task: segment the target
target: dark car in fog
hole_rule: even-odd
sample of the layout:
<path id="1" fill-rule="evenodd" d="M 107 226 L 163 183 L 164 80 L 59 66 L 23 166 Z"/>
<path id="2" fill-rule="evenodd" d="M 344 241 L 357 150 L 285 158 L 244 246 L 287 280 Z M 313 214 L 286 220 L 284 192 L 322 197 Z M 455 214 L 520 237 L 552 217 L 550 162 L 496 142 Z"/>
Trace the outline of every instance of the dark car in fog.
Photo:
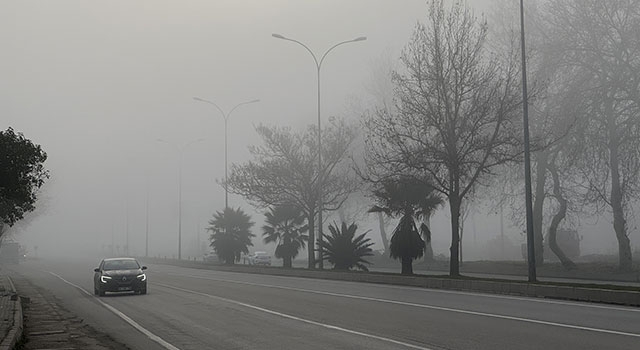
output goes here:
<path id="1" fill-rule="evenodd" d="M 110 258 L 102 260 L 98 268 L 94 268 L 94 293 L 100 296 L 104 296 L 106 292 L 135 292 L 141 294 L 147 294 L 147 277 L 145 271 L 147 266 L 141 266 L 137 260 L 133 258 Z"/>

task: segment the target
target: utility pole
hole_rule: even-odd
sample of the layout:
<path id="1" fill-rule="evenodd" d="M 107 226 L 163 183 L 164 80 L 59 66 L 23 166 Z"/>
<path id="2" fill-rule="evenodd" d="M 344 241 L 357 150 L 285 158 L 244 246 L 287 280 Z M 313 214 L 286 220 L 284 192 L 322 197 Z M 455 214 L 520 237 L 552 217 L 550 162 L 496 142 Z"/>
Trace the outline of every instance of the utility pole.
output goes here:
<path id="1" fill-rule="evenodd" d="M 504 262 L 505 259 L 504 242 L 504 223 L 503 210 L 503 206 L 501 203 L 500 208 L 500 224 L 501 244 L 501 258 Z"/>
<path id="2" fill-rule="evenodd" d="M 146 215 L 145 236 L 145 257 L 148 257 L 148 250 L 149 230 L 149 185 L 148 180 L 147 178 L 146 195 Z"/>
<path id="3" fill-rule="evenodd" d="M 525 173 L 525 189 L 527 240 L 528 282 L 534 282 L 537 280 L 536 273 L 534 238 L 532 199 L 530 148 L 529 131 L 528 102 L 526 64 L 525 30 L 524 15 L 524 1 L 520 0 L 521 39 L 522 76 L 523 106 L 524 139 Z"/>
<path id="4" fill-rule="evenodd" d="M 124 251 L 124 253 L 127 257 L 129 254 L 129 202 L 127 198 L 126 201 L 126 229 L 125 227 L 126 235 L 126 239 Z"/>

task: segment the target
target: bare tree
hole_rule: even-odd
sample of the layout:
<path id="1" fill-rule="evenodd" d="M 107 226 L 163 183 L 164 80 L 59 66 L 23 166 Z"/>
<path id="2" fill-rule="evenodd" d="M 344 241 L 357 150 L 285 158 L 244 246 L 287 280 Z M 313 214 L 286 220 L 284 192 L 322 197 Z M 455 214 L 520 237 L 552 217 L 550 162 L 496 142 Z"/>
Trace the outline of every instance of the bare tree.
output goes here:
<path id="1" fill-rule="evenodd" d="M 356 188 L 356 180 L 348 161 L 348 152 L 355 135 L 355 129 L 341 120 L 335 120 L 322 130 L 323 144 L 322 154 L 323 167 L 319 173 L 317 165 L 317 146 L 315 136 L 318 132 L 311 126 L 304 132 L 294 132 L 289 128 L 258 126 L 256 129 L 263 142 L 263 146 L 253 146 L 249 149 L 254 159 L 248 163 L 232 166 L 228 184 L 230 191 L 243 196 L 255 206 L 263 209 L 270 206 L 289 205 L 296 206 L 305 212 L 309 230 L 308 249 L 308 268 L 315 268 L 315 244 L 316 240 L 314 227 L 318 206 L 318 185 L 322 190 L 323 210 L 336 211 Z"/>
<path id="2" fill-rule="evenodd" d="M 557 53 L 557 64 L 567 69 L 579 69 L 586 78 L 580 88 L 581 102 L 585 112 L 585 120 L 579 124 L 584 150 L 582 161 L 583 176 L 589 182 L 587 199 L 601 208 L 608 207 L 613 215 L 613 224 L 619 248 L 619 267 L 624 271 L 632 268 L 631 244 L 628 235 L 627 218 L 631 211 L 630 204 L 633 198 L 637 198 L 640 185 L 640 103 L 638 97 L 640 86 L 640 0 L 568 0 L 561 2 L 551 2 L 547 11 L 551 37 L 555 39 L 551 48 Z"/>
<path id="3" fill-rule="evenodd" d="M 459 245 L 460 215 L 462 202 L 486 175 L 490 175 L 492 168 L 514 159 L 518 145 L 515 121 L 521 100 L 518 96 L 518 84 L 516 60 L 507 60 L 498 64 L 498 58 L 490 55 L 485 45 L 487 33 L 486 21 L 478 19 L 464 3 L 456 3 L 447 9 L 442 0 L 431 0 L 429 7 L 427 24 L 418 23 L 412 38 L 400 57 L 405 71 L 394 73 L 397 114 L 381 109 L 365 123 L 369 133 L 366 157 L 368 172 L 382 174 L 426 174 L 432 178 L 435 189 L 447 197 L 451 213 L 452 237 L 450 263 L 450 275 L 459 275 Z"/>

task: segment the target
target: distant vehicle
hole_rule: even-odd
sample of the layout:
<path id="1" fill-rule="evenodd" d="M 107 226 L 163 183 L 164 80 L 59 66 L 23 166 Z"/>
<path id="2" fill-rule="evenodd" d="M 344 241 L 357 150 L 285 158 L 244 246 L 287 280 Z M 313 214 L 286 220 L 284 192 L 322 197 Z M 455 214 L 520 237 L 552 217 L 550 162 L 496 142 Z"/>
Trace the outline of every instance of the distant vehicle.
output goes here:
<path id="1" fill-rule="evenodd" d="M 254 265 L 271 266 L 271 256 L 269 255 L 265 252 L 258 251 L 250 255 L 248 261 L 249 261 L 249 265 Z"/>
<path id="2" fill-rule="evenodd" d="M 132 258 L 110 258 L 102 260 L 98 268 L 94 268 L 94 295 L 104 296 L 106 292 L 135 292 L 141 294 L 147 294 L 147 277 L 144 271 L 148 267 L 140 265 L 136 259 Z"/>
<path id="3" fill-rule="evenodd" d="M 214 252 L 207 252 L 203 257 L 203 261 L 207 263 L 215 263 L 219 262 L 219 258 L 217 254 Z"/>

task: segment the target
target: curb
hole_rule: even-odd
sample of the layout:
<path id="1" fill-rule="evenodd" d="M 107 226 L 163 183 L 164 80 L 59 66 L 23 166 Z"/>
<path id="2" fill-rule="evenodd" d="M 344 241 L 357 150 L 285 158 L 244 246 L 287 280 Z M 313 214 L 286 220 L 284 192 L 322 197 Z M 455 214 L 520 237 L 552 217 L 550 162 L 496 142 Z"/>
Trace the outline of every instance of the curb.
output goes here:
<path id="1" fill-rule="evenodd" d="M 18 342 L 22 339 L 23 333 L 23 316 L 22 311 L 21 298 L 18 296 L 13 282 L 9 276 L 7 276 L 11 289 L 11 300 L 14 301 L 13 306 L 14 314 L 13 320 L 13 324 L 10 328 L 5 337 L 0 344 L 0 350 L 13 350 Z"/>
<path id="2" fill-rule="evenodd" d="M 520 282 L 511 282 L 474 279 L 462 280 L 415 275 L 411 276 L 375 274 L 356 272 L 344 272 L 295 269 L 290 270 L 265 267 L 229 266 L 213 265 L 195 261 L 187 261 L 167 260 L 155 258 L 144 258 L 139 259 L 153 263 L 186 267 L 232 272 L 320 279 L 407 286 L 434 289 L 438 289 L 531 297 L 568 300 L 632 306 L 640 307 L 640 291 L 605 289 L 607 288 L 590 288 L 565 285 L 543 284 Z"/>

